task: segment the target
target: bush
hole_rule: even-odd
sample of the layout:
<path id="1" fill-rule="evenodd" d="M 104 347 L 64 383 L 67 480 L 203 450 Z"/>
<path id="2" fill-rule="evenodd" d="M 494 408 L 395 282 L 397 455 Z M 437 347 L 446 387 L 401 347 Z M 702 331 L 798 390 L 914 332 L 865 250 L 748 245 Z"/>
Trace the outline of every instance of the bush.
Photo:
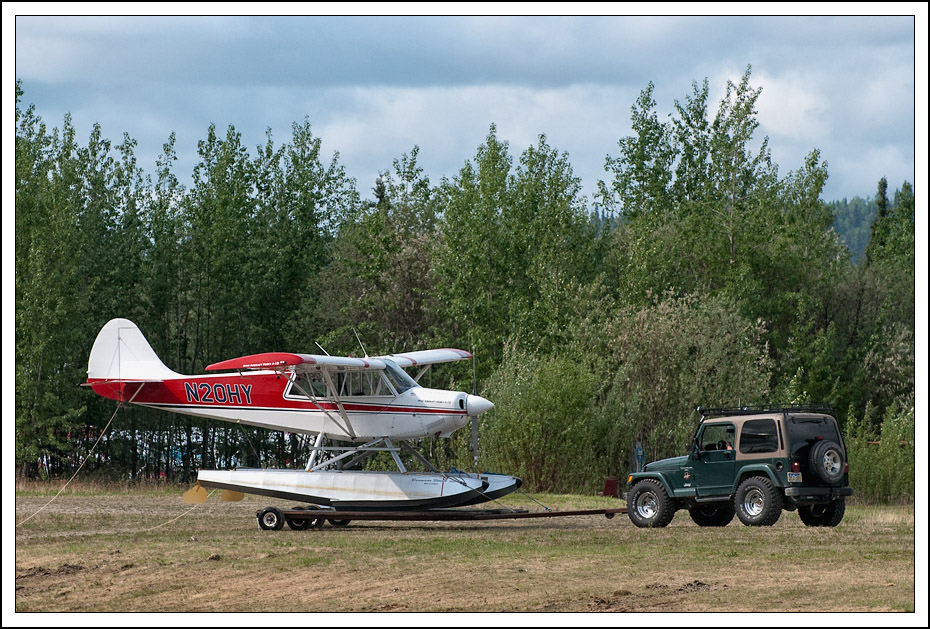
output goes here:
<path id="1" fill-rule="evenodd" d="M 487 397 L 495 401 L 495 410 L 481 417 L 482 448 L 480 460 L 484 468 L 520 476 L 528 490 L 558 493 L 592 491 L 601 483 L 606 467 L 594 450 L 601 433 L 597 403 L 598 384 L 594 375 L 586 367 L 571 359 L 557 356 L 534 356 L 509 350 L 502 365 L 488 386 Z"/>
<path id="2" fill-rule="evenodd" d="M 850 472 L 850 485 L 855 489 L 856 502 L 873 503 L 910 503 L 914 502 L 915 482 L 915 415 L 913 407 L 903 411 L 892 408 L 887 411 L 883 422 L 876 428 L 871 417 L 872 408 L 870 404 L 861 420 L 850 410 L 848 415 L 845 435 Z"/>

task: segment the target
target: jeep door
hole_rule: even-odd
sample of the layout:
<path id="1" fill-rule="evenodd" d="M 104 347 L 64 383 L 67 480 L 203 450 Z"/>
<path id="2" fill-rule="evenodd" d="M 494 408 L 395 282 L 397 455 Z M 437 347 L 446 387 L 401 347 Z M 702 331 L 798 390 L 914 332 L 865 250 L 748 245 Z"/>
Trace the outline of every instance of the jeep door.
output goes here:
<path id="1" fill-rule="evenodd" d="M 731 423 L 704 424 L 696 438 L 698 451 L 692 457 L 696 494 L 700 496 L 708 496 L 732 493 L 734 481 L 733 477 L 735 469 L 735 425 Z"/>

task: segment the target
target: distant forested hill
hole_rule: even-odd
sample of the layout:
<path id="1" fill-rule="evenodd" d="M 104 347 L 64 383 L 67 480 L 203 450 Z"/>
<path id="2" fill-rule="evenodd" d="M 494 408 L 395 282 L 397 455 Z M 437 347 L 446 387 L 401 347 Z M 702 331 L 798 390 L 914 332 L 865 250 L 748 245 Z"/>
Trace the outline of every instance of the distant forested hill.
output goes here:
<path id="1" fill-rule="evenodd" d="M 869 242 L 871 226 L 877 214 L 878 209 L 874 200 L 866 199 L 856 196 L 849 200 L 833 201 L 829 204 L 834 214 L 834 229 L 849 249 L 854 261 L 859 262 L 864 255 Z"/>

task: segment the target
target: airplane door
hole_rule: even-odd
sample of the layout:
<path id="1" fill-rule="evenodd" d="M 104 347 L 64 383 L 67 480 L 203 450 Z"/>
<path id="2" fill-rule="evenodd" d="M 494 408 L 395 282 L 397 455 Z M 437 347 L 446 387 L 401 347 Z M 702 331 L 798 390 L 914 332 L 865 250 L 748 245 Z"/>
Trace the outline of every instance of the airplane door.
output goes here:
<path id="1" fill-rule="evenodd" d="M 729 494 L 733 489 L 733 475 L 735 468 L 735 426 L 730 423 L 721 423 L 717 424 L 706 424 L 698 437 L 700 457 L 692 457 L 693 469 L 697 496 L 708 496 L 724 494 Z"/>

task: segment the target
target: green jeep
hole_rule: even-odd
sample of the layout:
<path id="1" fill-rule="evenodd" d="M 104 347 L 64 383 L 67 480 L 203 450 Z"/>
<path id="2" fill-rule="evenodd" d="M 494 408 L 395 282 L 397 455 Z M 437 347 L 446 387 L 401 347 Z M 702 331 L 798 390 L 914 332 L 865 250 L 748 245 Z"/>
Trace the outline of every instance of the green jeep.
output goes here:
<path id="1" fill-rule="evenodd" d="M 690 454 L 648 463 L 641 472 L 629 474 L 627 502 L 629 519 L 638 527 L 663 527 L 668 525 L 678 509 L 687 508 L 694 522 L 701 526 L 727 526 L 735 515 L 747 526 L 770 526 L 778 520 L 783 509 L 797 512 L 807 526 L 837 526 L 845 514 L 845 497 L 854 494 L 848 483 L 848 466 L 843 438 L 832 412 L 825 407 L 788 406 L 784 407 L 744 407 L 736 409 L 697 409 L 702 421 L 693 439 Z"/>

